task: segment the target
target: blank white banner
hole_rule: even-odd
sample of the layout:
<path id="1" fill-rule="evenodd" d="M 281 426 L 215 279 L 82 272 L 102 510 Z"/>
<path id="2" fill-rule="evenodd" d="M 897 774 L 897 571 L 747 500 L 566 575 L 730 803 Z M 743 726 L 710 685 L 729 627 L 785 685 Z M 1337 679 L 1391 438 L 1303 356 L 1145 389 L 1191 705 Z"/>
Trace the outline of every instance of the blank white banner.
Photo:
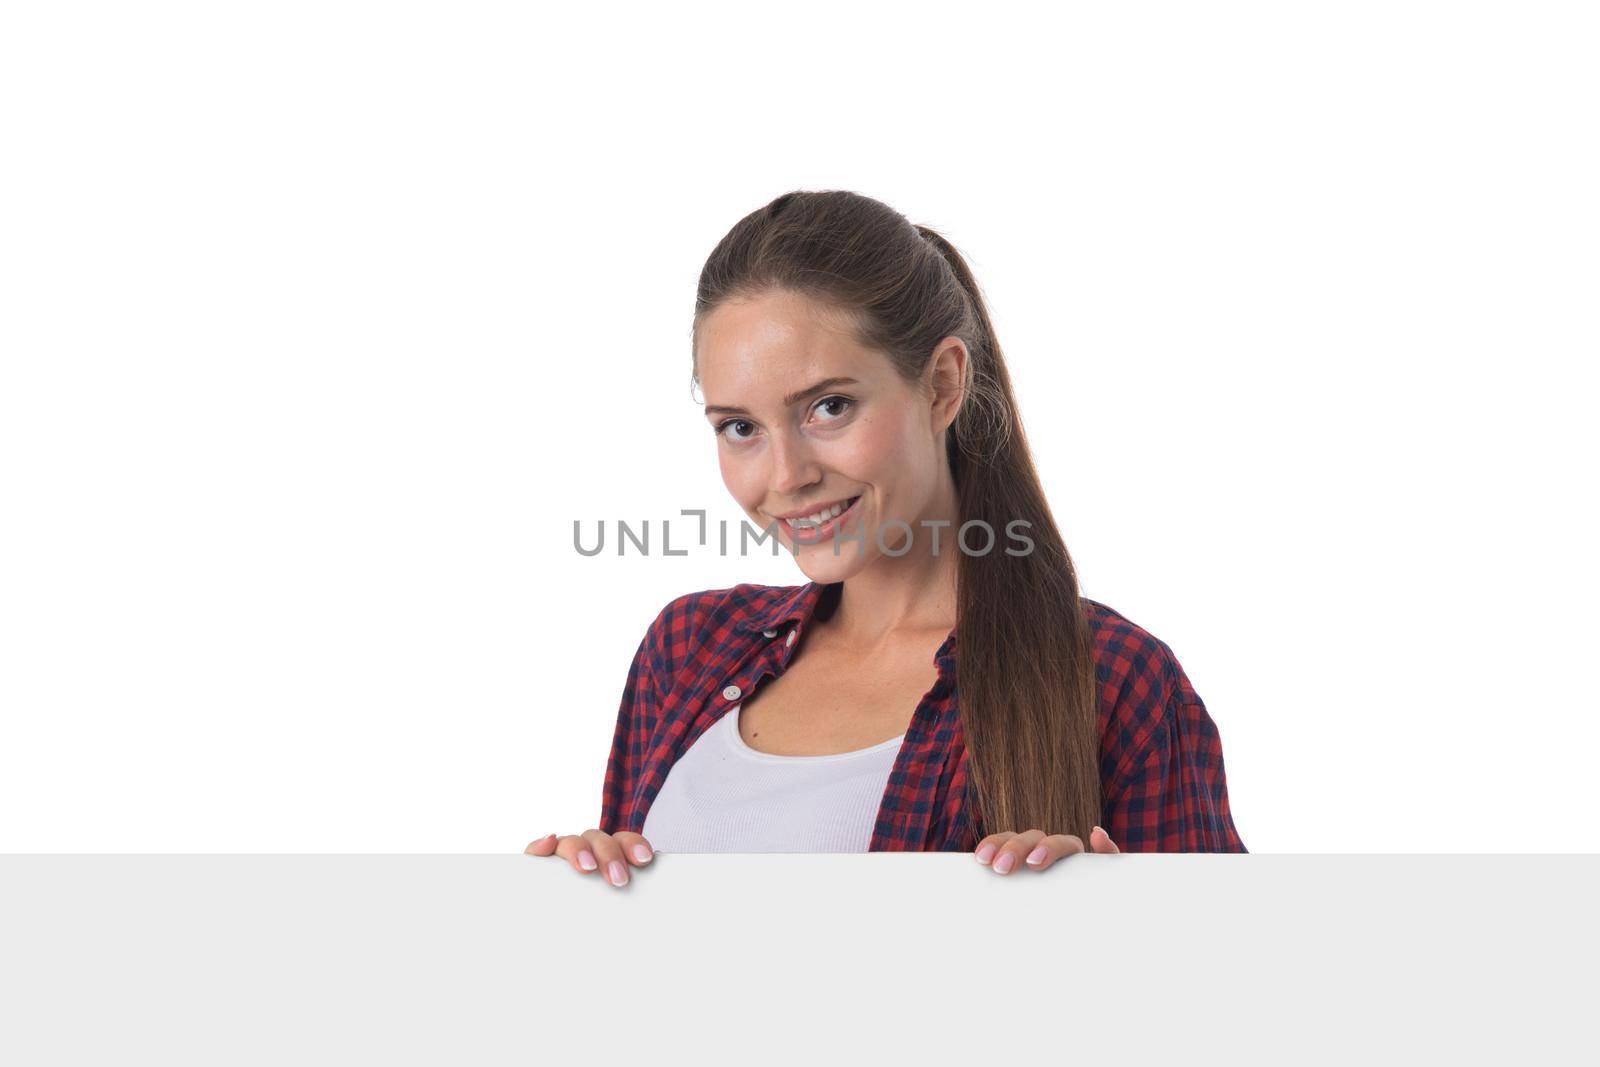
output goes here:
<path id="1" fill-rule="evenodd" d="M 180 1063 L 878 1062 L 1059 1060 L 1099 1051 L 1124 1062 L 1356 1062 L 1450 1062 L 1457 1053 L 1506 1062 L 1570 1063 L 1593 1044 L 1579 1017 L 1592 1003 L 1600 856 L 1138 855 L 1073 857 L 1048 871 L 995 875 L 962 853 L 846 855 L 661 855 L 620 891 L 555 859 L 520 856 L 0 856 L 0 988 L 7 1011 L 0 1050 L 13 1063 L 157 1062 Z"/>

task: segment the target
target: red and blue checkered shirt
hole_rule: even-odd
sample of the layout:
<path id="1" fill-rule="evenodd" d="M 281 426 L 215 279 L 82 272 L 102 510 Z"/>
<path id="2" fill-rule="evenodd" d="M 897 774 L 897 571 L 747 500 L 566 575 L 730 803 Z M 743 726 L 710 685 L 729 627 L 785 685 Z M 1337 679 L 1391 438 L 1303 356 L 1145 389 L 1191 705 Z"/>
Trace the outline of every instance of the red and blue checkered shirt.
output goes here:
<path id="1" fill-rule="evenodd" d="M 630 665 L 605 775 L 600 830 L 641 832 L 646 813 L 676 760 L 727 710 L 785 669 L 826 585 L 810 582 L 797 586 L 742 585 L 681 595 L 666 605 L 648 629 Z M 1230 813 L 1219 732 L 1168 646 L 1106 605 L 1082 599 L 1093 630 L 1099 701 L 1103 826 L 1123 852 L 1245 852 Z M 938 678 L 914 712 L 881 801 L 868 851 L 971 851 L 976 848 L 956 681 L 955 630 L 934 654 Z"/>

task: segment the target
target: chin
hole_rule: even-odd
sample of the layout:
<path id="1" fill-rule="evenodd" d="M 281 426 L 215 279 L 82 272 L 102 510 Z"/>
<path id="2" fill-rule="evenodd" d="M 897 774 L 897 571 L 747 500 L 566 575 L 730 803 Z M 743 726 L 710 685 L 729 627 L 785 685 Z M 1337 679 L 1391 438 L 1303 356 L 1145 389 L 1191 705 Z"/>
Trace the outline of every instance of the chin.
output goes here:
<path id="1" fill-rule="evenodd" d="M 816 545 L 788 546 L 801 570 L 809 580 L 822 584 L 829 584 L 844 580 L 862 570 L 869 560 L 865 550 L 853 542 L 841 545 L 836 556 L 832 542 Z"/>

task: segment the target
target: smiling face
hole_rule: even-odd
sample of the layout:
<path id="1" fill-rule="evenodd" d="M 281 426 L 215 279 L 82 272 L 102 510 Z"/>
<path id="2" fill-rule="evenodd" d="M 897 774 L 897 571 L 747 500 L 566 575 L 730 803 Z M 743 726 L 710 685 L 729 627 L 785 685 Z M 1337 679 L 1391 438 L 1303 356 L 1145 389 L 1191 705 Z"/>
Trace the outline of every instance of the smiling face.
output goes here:
<path id="1" fill-rule="evenodd" d="M 775 529 L 810 579 L 823 582 L 840 581 L 882 557 L 875 533 L 881 529 L 883 544 L 896 553 L 907 537 L 905 527 L 884 524 L 899 518 L 912 530 L 918 547 L 930 544 L 929 531 L 918 524 L 923 517 L 946 517 L 953 503 L 953 481 L 945 458 L 944 433 L 955 415 L 958 398 L 945 384 L 959 381 L 967 351 L 954 337 L 940 346 L 927 380 L 941 385 L 937 396 L 902 379 L 885 353 L 862 346 L 852 333 L 847 315 L 787 290 L 773 290 L 752 299 L 727 302 L 702 319 L 696 365 L 710 425 L 715 429 L 721 475 L 732 496 L 760 530 Z M 833 545 L 841 529 L 863 539 Z M 820 528 L 805 522 L 806 515 L 823 519 Z M 942 530 L 941 552 L 954 530 Z M 799 517 L 799 530 L 784 520 Z M 854 504 L 840 516 L 837 505 Z"/>

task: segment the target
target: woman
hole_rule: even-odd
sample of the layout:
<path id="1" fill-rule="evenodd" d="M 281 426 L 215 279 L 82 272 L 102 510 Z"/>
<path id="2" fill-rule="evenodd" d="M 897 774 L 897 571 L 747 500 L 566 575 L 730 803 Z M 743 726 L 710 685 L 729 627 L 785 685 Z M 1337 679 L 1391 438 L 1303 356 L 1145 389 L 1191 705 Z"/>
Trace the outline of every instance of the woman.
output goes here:
<path id="1" fill-rule="evenodd" d="M 1105 605 L 1083 597 L 1029 454 L 1011 385 L 980 291 L 961 256 L 943 237 L 870 198 L 844 191 L 786 193 L 741 220 L 714 249 L 700 276 L 693 335 L 693 379 L 702 386 L 725 485 L 761 533 L 781 537 L 810 581 L 796 586 L 743 585 L 683 595 L 665 606 L 647 631 L 631 664 L 605 777 L 600 827 L 578 835 L 549 835 L 526 847 L 620 886 L 654 851 L 971 851 L 995 872 L 1045 868 L 1074 851 L 1246 851 L 1231 821 L 1218 731 L 1168 646 Z"/>

